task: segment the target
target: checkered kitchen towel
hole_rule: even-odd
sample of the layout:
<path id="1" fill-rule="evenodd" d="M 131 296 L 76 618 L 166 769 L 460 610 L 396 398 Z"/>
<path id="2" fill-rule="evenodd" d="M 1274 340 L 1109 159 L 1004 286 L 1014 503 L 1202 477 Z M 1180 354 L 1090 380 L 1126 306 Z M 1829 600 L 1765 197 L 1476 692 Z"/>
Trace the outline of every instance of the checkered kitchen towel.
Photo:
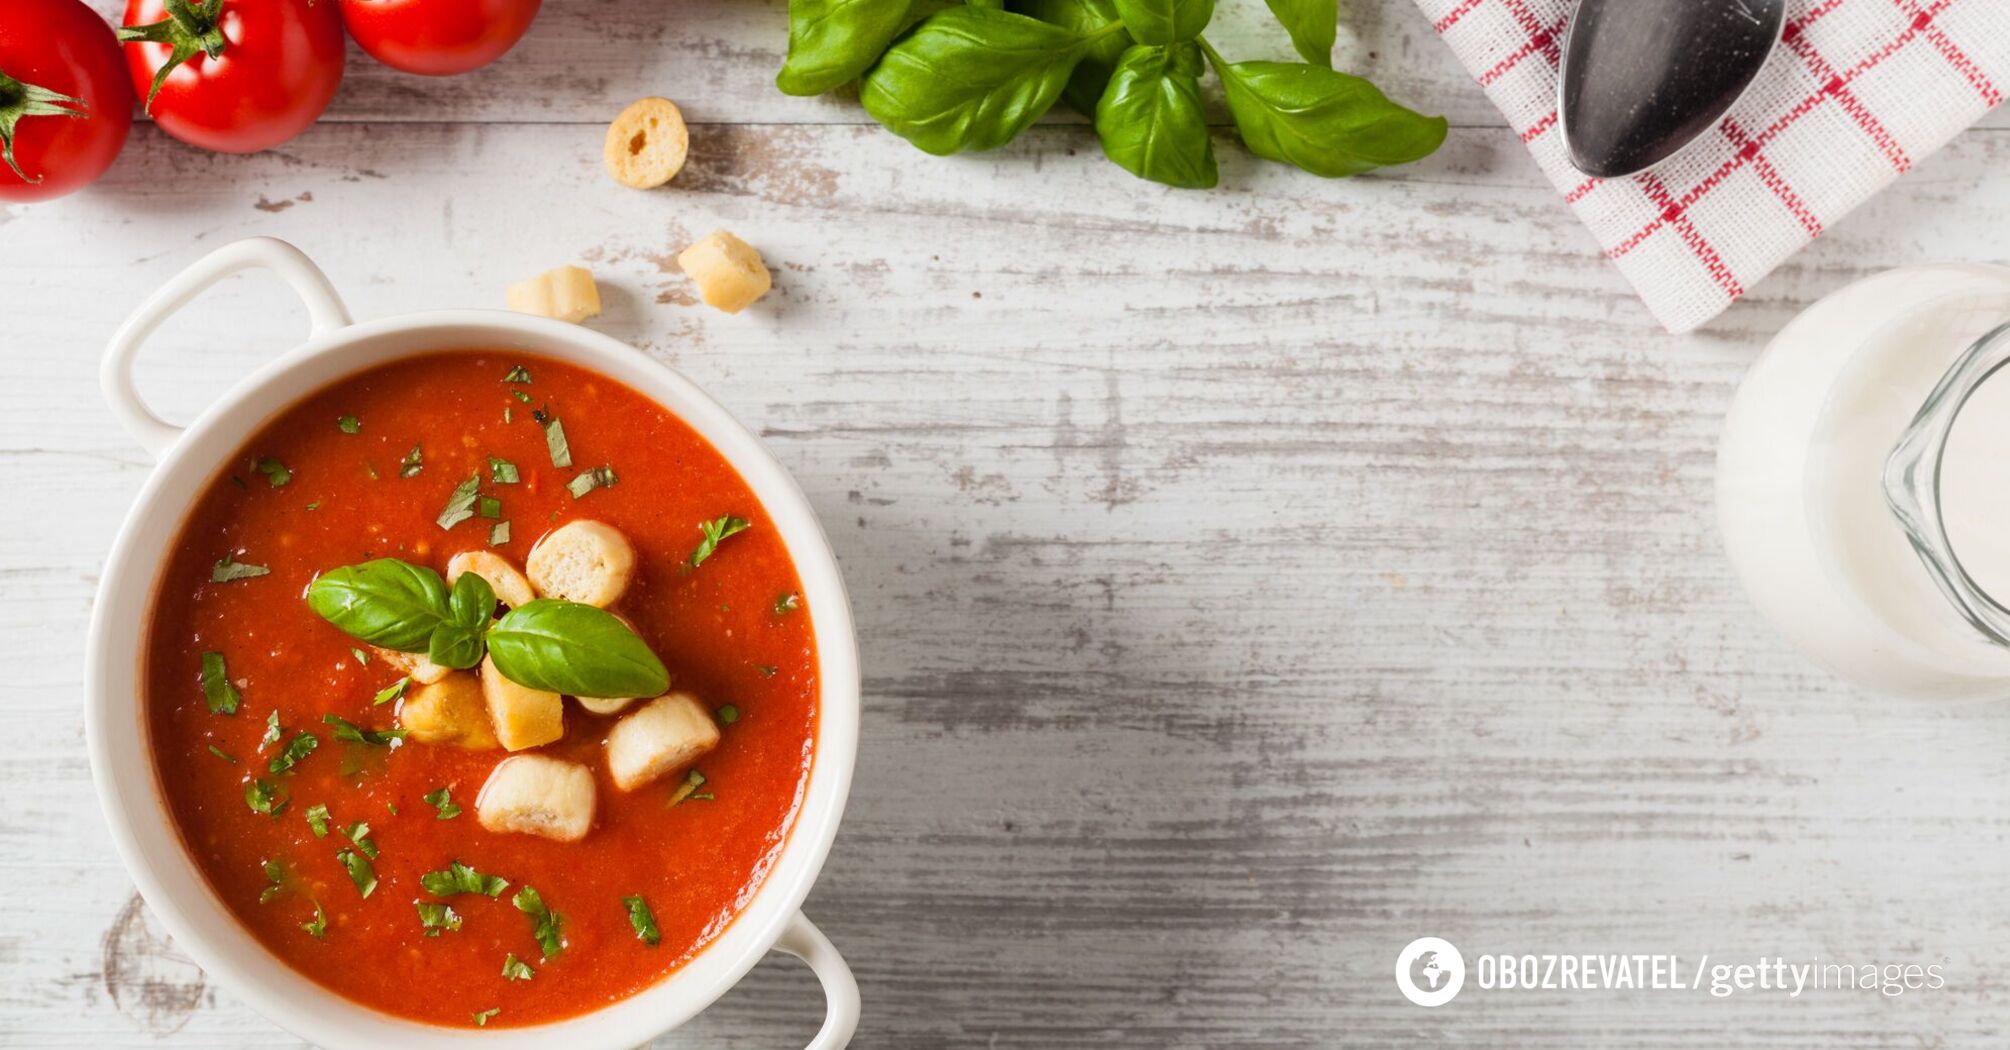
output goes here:
<path id="1" fill-rule="evenodd" d="M 1571 167 L 1557 128 L 1557 72 L 1563 35 L 1575 0 L 1417 0 L 1434 26 L 1531 149 L 1538 163 L 1661 322 L 1674 333 L 1703 324 L 1821 231 L 1998 104 L 2010 86 L 2010 0 L 1790 0 L 1781 45 L 1746 95 L 1702 142 L 1648 173 L 1611 181 L 1588 178 Z"/>

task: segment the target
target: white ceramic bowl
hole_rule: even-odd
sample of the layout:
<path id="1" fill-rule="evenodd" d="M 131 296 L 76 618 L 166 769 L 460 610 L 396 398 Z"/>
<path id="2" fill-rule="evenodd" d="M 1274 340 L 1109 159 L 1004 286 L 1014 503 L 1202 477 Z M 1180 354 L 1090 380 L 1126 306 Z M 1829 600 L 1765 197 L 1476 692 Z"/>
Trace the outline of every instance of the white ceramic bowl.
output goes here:
<path id="1" fill-rule="evenodd" d="M 817 972 L 828 1001 L 825 1024 L 810 1046 L 830 1050 L 847 1045 L 859 1015 L 857 984 L 833 947 L 799 911 L 834 839 L 853 773 L 860 716 L 860 680 L 851 615 L 836 561 L 804 495 L 778 462 L 726 410 L 683 377 L 616 340 L 578 326 L 501 311 L 440 311 L 354 325 L 325 276 L 294 247 L 274 239 L 233 243 L 201 259 L 150 297 L 114 336 L 103 361 L 103 387 L 120 422 L 160 461 L 117 535 L 100 587 L 88 642 L 86 727 L 94 781 L 119 853 L 149 907 L 178 943 L 202 968 L 268 1018 L 304 1039 L 331 1049 L 392 1047 L 629 1048 L 689 1020 L 735 984 L 771 948 L 800 956 Z M 342 377 L 384 362 L 424 352 L 470 348 L 515 349 L 565 360 L 627 383 L 692 425 L 737 469 L 772 517 L 796 565 L 813 618 L 822 690 L 812 771 L 794 827 L 756 894 L 725 932 L 673 975 L 634 996 L 570 1020 L 522 1028 L 449 1029 L 382 1014 L 334 994 L 278 961 L 245 930 L 212 892 L 177 837 L 148 751 L 139 680 L 142 647 L 156 579 L 198 490 L 253 431 L 294 402 Z M 138 348 L 161 322 L 217 280 L 255 266 L 274 270 L 305 301 L 313 327 L 309 338 L 226 391 L 184 431 L 160 421 L 138 397 L 130 370 Z"/>

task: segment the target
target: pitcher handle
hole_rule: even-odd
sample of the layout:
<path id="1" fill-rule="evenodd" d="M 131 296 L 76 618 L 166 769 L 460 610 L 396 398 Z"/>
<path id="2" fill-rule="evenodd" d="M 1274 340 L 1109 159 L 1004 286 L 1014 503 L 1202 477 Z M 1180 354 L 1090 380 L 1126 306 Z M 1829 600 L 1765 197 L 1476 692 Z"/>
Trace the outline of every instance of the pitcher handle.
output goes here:
<path id="1" fill-rule="evenodd" d="M 293 245 L 273 238 L 257 237 L 226 244 L 193 263 L 151 294 L 114 334 L 101 361 L 100 382 L 113 413 L 129 434 L 157 460 L 164 455 L 183 430 L 164 421 L 143 401 L 134 382 L 133 367 L 139 349 L 164 321 L 221 279 L 251 268 L 270 269 L 290 286 L 308 310 L 311 335 L 320 335 L 351 323 L 350 313 L 324 273 Z"/>
<path id="2" fill-rule="evenodd" d="M 861 1006 L 858 986 L 849 968 L 830 941 L 800 912 L 796 912 L 774 947 L 806 962 L 818 976 L 827 1000 L 826 1021 L 805 1050 L 841 1050 L 849 1044 L 858 1024 Z"/>

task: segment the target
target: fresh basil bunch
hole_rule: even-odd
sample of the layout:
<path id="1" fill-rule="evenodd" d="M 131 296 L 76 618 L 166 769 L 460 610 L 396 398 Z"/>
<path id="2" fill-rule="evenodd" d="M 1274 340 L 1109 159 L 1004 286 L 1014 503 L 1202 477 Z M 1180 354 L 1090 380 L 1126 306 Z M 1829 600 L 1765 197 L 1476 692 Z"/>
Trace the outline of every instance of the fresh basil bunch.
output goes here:
<path id="1" fill-rule="evenodd" d="M 434 570 L 386 557 L 322 573 L 309 587 L 306 599 L 314 612 L 348 634 L 368 644 L 406 652 L 424 652 L 434 663 L 453 668 L 474 667 L 487 653 L 502 676 L 531 688 L 594 699 L 658 695 L 668 688 L 668 672 L 646 643 L 615 616 L 592 606 L 555 599 L 536 599 L 491 622 L 497 601 L 488 582 L 470 571 L 458 577 L 451 592 Z"/>
<path id="2" fill-rule="evenodd" d="M 1245 145 L 1257 155 L 1330 178 L 1416 160 L 1436 150 L 1447 134 L 1444 118 L 1424 116 L 1390 101 L 1368 81 L 1329 68 L 1337 30 L 1337 0 L 1265 0 L 1305 62 L 1228 62 L 1200 35 L 1214 13 L 1215 0 L 968 0 L 789 0 L 791 42 L 776 85 L 787 94 L 815 96 L 857 79 L 862 106 L 881 124 L 936 156 L 999 147 L 1024 130 L 1062 98 L 1091 118 L 1108 158 L 1137 176 L 1177 187 L 1211 188 L 1219 179 L 1199 83 L 1209 65 L 1221 81 L 1231 117 Z"/>

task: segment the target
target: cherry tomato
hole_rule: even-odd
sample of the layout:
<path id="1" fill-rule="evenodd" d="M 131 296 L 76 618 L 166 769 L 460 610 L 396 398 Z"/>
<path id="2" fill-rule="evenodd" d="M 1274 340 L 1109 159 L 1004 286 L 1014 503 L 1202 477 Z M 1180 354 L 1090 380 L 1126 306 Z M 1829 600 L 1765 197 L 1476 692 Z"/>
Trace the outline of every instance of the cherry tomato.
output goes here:
<path id="1" fill-rule="evenodd" d="M 80 0 L 0 0 L 0 200 L 23 202 L 60 197 L 93 181 L 109 167 L 126 140 L 132 119 L 133 96 L 111 27 Z"/>
<path id="2" fill-rule="evenodd" d="M 539 9 L 541 0 L 341 0 L 341 13 L 350 33 L 363 49 L 384 64 L 405 72 L 428 75 L 456 75 L 484 66 L 507 52 L 525 33 Z"/>
<path id="3" fill-rule="evenodd" d="M 122 38 L 132 82 L 157 126 L 186 143 L 221 152 L 248 153 L 283 144 L 310 126 L 325 110 L 340 83 L 346 58 L 340 16 L 332 0 L 128 0 Z"/>

